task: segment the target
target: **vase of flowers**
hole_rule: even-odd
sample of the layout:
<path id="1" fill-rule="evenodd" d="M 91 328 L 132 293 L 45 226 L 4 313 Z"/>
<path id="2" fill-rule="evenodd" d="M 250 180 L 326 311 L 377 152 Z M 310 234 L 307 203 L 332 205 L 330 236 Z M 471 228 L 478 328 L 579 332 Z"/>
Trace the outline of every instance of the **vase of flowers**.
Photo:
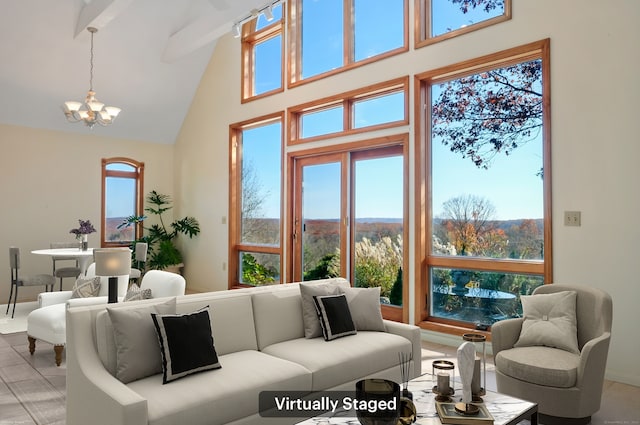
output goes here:
<path id="1" fill-rule="evenodd" d="M 70 230 L 70 233 L 74 234 L 81 243 L 81 249 L 85 252 L 88 248 L 88 234 L 96 232 L 96 230 L 89 220 L 83 220 L 79 219 L 79 227 Z"/>

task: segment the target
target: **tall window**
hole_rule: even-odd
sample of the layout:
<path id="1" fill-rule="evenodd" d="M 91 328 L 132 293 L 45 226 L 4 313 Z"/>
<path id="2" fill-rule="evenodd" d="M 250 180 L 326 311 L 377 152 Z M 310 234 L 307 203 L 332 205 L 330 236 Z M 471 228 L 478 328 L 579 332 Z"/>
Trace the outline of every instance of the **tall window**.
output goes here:
<path id="1" fill-rule="evenodd" d="M 290 0 L 291 20 L 291 28 L 289 40 L 290 48 L 290 84 L 294 85 L 302 81 L 308 81 L 318 77 L 342 71 L 380 58 L 407 50 L 408 46 L 407 24 L 408 0 Z"/>
<path id="2" fill-rule="evenodd" d="M 434 322 L 467 326 L 490 325 L 496 321 L 521 315 L 520 295 L 530 294 L 534 288 L 551 280 L 551 235 L 549 155 L 550 150 L 548 66 L 549 48 L 547 40 L 417 76 L 421 84 L 420 102 L 427 105 L 427 115 L 422 119 L 425 153 L 425 179 L 428 189 L 427 210 L 421 213 L 427 237 L 422 247 L 427 268 L 422 278 L 429 303 L 423 306 L 422 318 Z"/>
<path id="3" fill-rule="evenodd" d="M 511 18 L 511 0 L 418 0 L 417 5 L 417 11 L 418 19 L 415 33 L 416 47 L 420 47 L 454 37 L 492 25 L 507 20 Z"/>
<path id="4" fill-rule="evenodd" d="M 248 22 L 243 26 L 242 45 L 242 102 L 266 96 L 283 90 L 283 49 L 284 41 L 282 4 L 273 7 L 273 19 L 268 22 L 262 13 L 259 17 Z"/>
<path id="5" fill-rule="evenodd" d="M 249 285 L 265 285 L 281 283 L 281 225 L 282 147 L 283 132 L 282 125 L 283 117 L 281 113 L 250 121 L 231 125 L 230 202 L 229 220 L 230 257 L 229 287 Z"/>
<path id="6" fill-rule="evenodd" d="M 128 217 L 134 215 L 139 216 L 143 214 L 143 189 L 144 163 L 127 158 L 108 158 L 102 160 L 102 212 L 101 243 L 102 247 L 128 245 L 141 236 L 142 227 L 138 226 L 120 229 L 116 228 Z"/>

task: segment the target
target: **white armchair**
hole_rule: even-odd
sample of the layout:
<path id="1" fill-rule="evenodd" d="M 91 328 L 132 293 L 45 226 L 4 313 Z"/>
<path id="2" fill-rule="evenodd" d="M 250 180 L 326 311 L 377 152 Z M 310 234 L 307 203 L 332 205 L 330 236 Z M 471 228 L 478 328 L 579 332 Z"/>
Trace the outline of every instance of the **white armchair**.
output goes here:
<path id="1" fill-rule="evenodd" d="M 72 291 L 47 292 L 39 294 L 38 298 L 39 308 L 30 313 L 27 319 L 27 332 L 29 343 L 29 352 L 34 355 L 36 340 L 44 341 L 54 345 L 55 360 L 58 367 L 61 363 L 63 350 L 66 343 L 66 310 L 78 306 L 101 304 L 107 304 L 108 277 L 101 277 L 101 284 L 98 296 L 85 298 L 71 298 Z M 169 272 L 157 270 L 151 270 L 143 275 L 140 289 L 151 289 L 151 297 L 156 298 L 184 295 L 186 286 L 185 279 L 180 275 Z M 129 282 L 129 275 L 118 276 L 118 297 L 121 301 L 126 294 Z M 87 277 L 95 277 L 95 264 L 91 264 L 87 270 Z"/>
<path id="2" fill-rule="evenodd" d="M 35 353 L 36 340 L 44 341 L 53 345 L 56 365 L 60 366 L 62 359 L 62 354 L 66 340 L 66 309 L 75 306 L 102 304 L 107 304 L 108 277 L 101 277 L 101 284 L 98 296 L 85 298 L 71 298 L 73 291 L 44 292 L 38 295 L 38 308 L 30 313 L 27 318 L 27 333 L 31 355 Z M 125 295 L 128 287 L 129 275 L 118 276 L 118 296 L 122 299 Z M 88 266 L 86 277 L 95 277 L 95 263 Z"/>

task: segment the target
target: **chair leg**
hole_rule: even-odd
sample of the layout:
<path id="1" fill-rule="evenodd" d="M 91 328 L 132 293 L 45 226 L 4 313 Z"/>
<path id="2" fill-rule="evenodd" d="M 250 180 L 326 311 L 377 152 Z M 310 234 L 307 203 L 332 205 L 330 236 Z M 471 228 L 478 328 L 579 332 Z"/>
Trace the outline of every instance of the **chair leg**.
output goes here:
<path id="1" fill-rule="evenodd" d="M 60 281 L 60 287 L 59 291 L 62 291 L 63 282 L 63 278 L 61 276 Z"/>
<path id="2" fill-rule="evenodd" d="M 15 313 L 16 303 L 18 295 L 18 287 L 16 284 L 15 291 L 15 295 L 12 314 L 12 320 L 14 317 Z"/>
<path id="3" fill-rule="evenodd" d="M 14 284 L 12 282 L 10 292 L 10 296 L 7 305 L 7 309 L 5 314 L 7 315 L 9 311 L 10 306 L 12 297 L 13 295 Z"/>
<path id="4" fill-rule="evenodd" d="M 28 336 L 29 347 L 29 351 L 31 355 L 33 355 L 35 351 L 36 341 L 36 339 L 30 336 Z"/>
<path id="5" fill-rule="evenodd" d="M 60 366 L 62 359 L 62 354 L 64 347 L 63 345 L 56 345 L 54 346 L 55 358 L 56 366 Z"/>

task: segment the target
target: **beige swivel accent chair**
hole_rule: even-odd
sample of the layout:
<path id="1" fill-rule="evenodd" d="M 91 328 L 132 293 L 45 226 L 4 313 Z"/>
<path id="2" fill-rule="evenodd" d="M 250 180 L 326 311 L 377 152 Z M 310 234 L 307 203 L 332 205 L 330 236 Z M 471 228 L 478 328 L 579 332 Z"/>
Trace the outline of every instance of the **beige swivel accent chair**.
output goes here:
<path id="1" fill-rule="evenodd" d="M 546 346 L 514 346 L 519 339 L 524 318 L 509 319 L 495 323 L 492 327 L 492 345 L 496 371 L 497 391 L 503 393 L 537 403 L 542 424 L 588 424 L 592 415 L 600 409 L 604 377 L 612 326 L 612 298 L 604 291 L 596 288 L 585 286 L 557 284 L 546 284 L 535 289 L 532 296 L 556 293 L 562 291 L 576 291 L 576 315 L 578 354 Z"/>
<path id="2" fill-rule="evenodd" d="M 6 314 L 8 314 L 12 297 L 13 299 L 13 304 L 12 319 L 14 316 L 16 303 L 18 295 L 18 288 L 25 286 L 44 286 L 48 292 L 50 286 L 52 292 L 55 284 L 55 279 L 53 275 L 45 274 L 40 274 L 32 276 L 19 276 L 19 270 L 21 265 L 20 258 L 20 250 L 16 247 L 10 247 L 9 250 L 10 258 L 11 280 L 11 288 L 9 300 L 7 306 Z M 15 289 L 15 298 L 14 295 L 14 287 Z"/>
<path id="3" fill-rule="evenodd" d="M 74 280 L 81 274 L 81 270 L 79 267 L 77 258 L 61 256 L 52 256 L 53 270 L 53 275 L 60 280 L 60 291 L 62 291 L 63 279 L 66 278 L 73 278 Z M 50 248 L 54 249 L 63 248 L 74 248 L 79 249 L 80 245 L 79 242 L 54 242 L 50 244 Z M 59 266 L 59 262 L 66 262 L 67 266 Z M 70 260 L 74 265 L 69 265 Z"/>
<path id="4" fill-rule="evenodd" d="M 134 281 L 139 284 L 141 278 L 144 273 L 145 265 L 147 258 L 148 244 L 143 242 L 137 242 L 135 245 L 134 257 L 135 263 L 136 268 L 132 267 L 130 274 L 130 279 Z"/>

